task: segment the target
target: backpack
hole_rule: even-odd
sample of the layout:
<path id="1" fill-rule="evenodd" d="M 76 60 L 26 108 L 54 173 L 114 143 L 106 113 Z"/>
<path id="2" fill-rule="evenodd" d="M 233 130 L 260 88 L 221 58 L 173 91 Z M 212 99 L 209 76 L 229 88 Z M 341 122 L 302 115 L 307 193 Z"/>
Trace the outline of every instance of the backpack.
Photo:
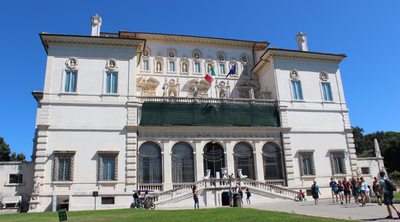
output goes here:
<path id="1" fill-rule="evenodd" d="M 385 185 L 387 190 L 392 192 L 397 190 L 397 186 L 393 181 L 388 178 L 386 179 L 385 180 Z"/>

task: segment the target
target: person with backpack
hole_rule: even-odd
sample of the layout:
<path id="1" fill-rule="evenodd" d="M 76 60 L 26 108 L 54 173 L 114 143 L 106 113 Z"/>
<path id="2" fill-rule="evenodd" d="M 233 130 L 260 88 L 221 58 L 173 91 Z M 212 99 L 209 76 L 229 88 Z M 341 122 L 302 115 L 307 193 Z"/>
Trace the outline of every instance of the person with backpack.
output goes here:
<path id="1" fill-rule="evenodd" d="M 194 205 L 194 209 L 196 209 L 196 205 L 198 210 L 199 208 L 199 196 L 198 198 L 199 193 L 197 189 L 197 188 L 196 184 L 193 188 L 193 193 Z"/>
<path id="2" fill-rule="evenodd" d="M 331 191 L 333 203 L 336 202 L 333 200 L 335 200 L 334 196 L 335 197 L 336 195 L 336 201 L 337 203 L 338 201 L 338 197 L 337 182 L 332 178 L 330 178 L 331 182 L 330 180 L 329 186 L 331 187 Z"/>
<path id="3" fill-rule="evenodd" d="M 316 205 L 320 204 L 318 202 L 319 198 L 319 194 L 321 194 L 320 190 L 319 192 L 319 186 L 318 188 L 317 183 L 315 180 L 312 186 L 311 185 L 312 197 L 313 195 L 315 205 Z"/>
<path id="4" fill-rule="evenodd" d="M 351 194 L 351 186 L 352 186 L 349 181 L 348 182 L 345 176 L 343 179 L 344 194 L 346 203 L 352 203 L 350 202 Z"/>
<path id="5" fill-rule="evenodd" d="M 393 218 L 391 208 L 389 207 L 392 207 L 397 213 L 397 215 L 400 219 L 400 213 L 396 206 L 394 204 L 394 192 L 397 188 L 393 181 L 385 177 L 386 173 L 382 171 L 381 173 L 380 171 L 380 177 L 382 178 L 379 183 L 380 185 L 380 193 L 383 194 L 384 198 L 384 203 L 387 207 L 387 210 L 389 214 L 386 218 L 387 219 L 391 219 Z"/>

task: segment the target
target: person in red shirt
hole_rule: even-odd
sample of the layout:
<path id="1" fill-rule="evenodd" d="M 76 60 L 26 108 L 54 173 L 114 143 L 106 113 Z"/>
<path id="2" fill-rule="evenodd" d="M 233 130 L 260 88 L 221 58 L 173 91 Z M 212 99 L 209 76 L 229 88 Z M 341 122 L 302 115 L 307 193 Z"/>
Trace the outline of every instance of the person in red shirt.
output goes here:
<path id="1" fill-rule="evenodd" d="M 352 186 L 350 182 L 346 180 L 346 176 L 343 180 L 343 184 L 344 190 L 345 199 L 346 203 L 352 203 L 350 202 L 351 194 L 351 186 Z"/>
<path id="2" fill-rule="evenodd" d="M 299 193 L 303 196 L 301 197 L 306 201 L 305 195 L 303 191 L 301 189 Z"/>

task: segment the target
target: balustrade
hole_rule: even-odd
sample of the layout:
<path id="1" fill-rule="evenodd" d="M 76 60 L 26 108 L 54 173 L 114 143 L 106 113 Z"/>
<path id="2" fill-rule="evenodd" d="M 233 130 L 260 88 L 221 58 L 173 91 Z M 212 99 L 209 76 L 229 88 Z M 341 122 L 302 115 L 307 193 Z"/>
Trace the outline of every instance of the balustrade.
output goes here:
<path id="1" fill-rule="evenodd" d="M 147 96 L 136 96 L 136 101 L 140 103 L 147 102 L 164 102 L 185 103 L 216 103 L 237 104 L 248 104 L 265 105 L 269 105 L 276 106 L 277 104 L 275 100 L 255 99 L 249 99 L 227 98 L 199 98 L 201 97 L 196 98 L 182 97 L 167 97 Z"/>

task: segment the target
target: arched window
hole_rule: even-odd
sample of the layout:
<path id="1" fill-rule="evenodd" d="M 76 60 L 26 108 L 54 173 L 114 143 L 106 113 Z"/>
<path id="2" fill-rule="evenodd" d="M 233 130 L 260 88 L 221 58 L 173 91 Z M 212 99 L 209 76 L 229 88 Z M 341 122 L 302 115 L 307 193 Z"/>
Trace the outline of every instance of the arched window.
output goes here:
<path id="1" fill-rule="evenodd" d="M 225 156 L 223 148 L 219 144 L 214 142 L 211 142 L 204 146 L 203 152 L 204 152 L 203 156 L 204 170 L 206 173 L 206 170 L 211 170 L 211 176 L 218 178 L 217 177 L 217 172 L 219 172 L 221 178 L 222 174 L 221 169 L 225 167 Z"/>
<path id="2" fill-rule="evenodd" d="M 263 147 L 262 151 L 263 153 L 263 158 L 264 178 L 265 180 L 278 179 L 283 179 L 283 170 L 281 152 L 280 148 L 274 143 L 266 143 Z"/>
<path id="3" fill-rule="evenodd" d="M 192 147 L 188 144 L 184 142 L 180 142 L 176 144 L 175 144 L 172 149 L 172 182 L 175 183 L 185 183 L 194 182 L 194 160 L 193 151 Z"/>
<path id="4" fill-rule="evenodd" d="M 162 170 L 161 149 L 156 143 L 152 142 L 146 142 L 140 146 L 139 151 L 139 162 L 138 171 L 139 183 L 143 184 L 162 183 Z"/>
<path id="5" fill-rule="evenodd" d="M 243 175 L 247 175 L 249 179 L 255 179 L 254 161 L 253 154 L 253 150 L 249 144 L 244 142 L 239 142 L 241 143 L 236 144 L 234 150 L 234 159 L 235 171 L 236 177 L 239 177 L 237 170 L 238 169 L 242 169 L 242 173 Z"/>

